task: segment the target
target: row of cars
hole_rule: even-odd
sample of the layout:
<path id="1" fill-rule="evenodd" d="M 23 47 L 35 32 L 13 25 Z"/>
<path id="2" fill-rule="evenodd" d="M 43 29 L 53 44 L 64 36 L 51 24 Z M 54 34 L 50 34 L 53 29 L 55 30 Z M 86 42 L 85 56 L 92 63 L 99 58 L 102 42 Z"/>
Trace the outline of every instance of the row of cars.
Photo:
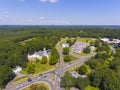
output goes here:
<path id="1" fill-rule="evenodd" d="M 33 80 L 37 80 L 38 79 L 39 81 L 40 77 L 42 78 L 46 78 L 48 76 L 40 74 L 38 75 L 40 76 L 35 78 L 31 79 L 33 78 L 28 78 L 27 81 L 30 82 Z"/>
<path id="2" fill-rule="evenodd" d="M 19 90 L 21 88 L 28 86 L 28 85 L 38 81 L 42 79 L 47 77 L 47 75 L 39 74 L 39 76 L 34 78 L 28 78 L 26 82 L 23 83 L 16 86 L 16 90 Z"/>

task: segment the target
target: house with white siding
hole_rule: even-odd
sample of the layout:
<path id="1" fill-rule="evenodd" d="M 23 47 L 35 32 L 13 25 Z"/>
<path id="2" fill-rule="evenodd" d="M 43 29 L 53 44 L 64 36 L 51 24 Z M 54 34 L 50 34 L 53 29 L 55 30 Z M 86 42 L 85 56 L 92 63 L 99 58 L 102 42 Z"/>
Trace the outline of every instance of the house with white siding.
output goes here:
<path id="1" fill-rule="evenodd" d="M 68 47 L 70 47 L 69 43 L 63 43 L 62 46 L 63 48 Z"/>
<path id="2" fill-rule="evenodd" d="M 27 60 L 35 58 L 41 60 L 44 55 L 45 57 L 46 55 L 47 59 L 50 53 L 50 51 L 48 49 L 47 51 L 45 47 L 42 52 L 41 50 L 37 52 L 36 50 L 36 52 L 32 54 L 28 54 L 27 58 L 29 59 Z"/>

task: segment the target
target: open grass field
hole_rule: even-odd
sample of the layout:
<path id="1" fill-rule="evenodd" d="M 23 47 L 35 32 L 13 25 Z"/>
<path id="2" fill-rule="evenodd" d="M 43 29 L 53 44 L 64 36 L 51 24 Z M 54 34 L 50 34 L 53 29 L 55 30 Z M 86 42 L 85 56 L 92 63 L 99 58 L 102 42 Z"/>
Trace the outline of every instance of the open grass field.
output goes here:
<path id="1" fill-rule="evenodd" d="M 98 88 L 94 87 L 93 87 L 89 85 L 88 88 L 87 86 L 85 90 L 100 90 Z"/>
<path id="2" fill-rule="evenodd" d="M 56 65 L 49 65 L 49 63 L 45 64 L 37 63 L 35 65 L 35 74 L 37 74 L 41 73 L 46 72 L 53 69 L 57 67 Z"/>
<path id="3" fill-rule="evenodd" d="M 45 64 L 41 64 L 40 62 L 37 63 L 36 61 L 35 66 L 35 74 L 34 72 L 33 76 L 38 74 L 46 72 L 51 70 L 57 67 L 56 65 L 49 65 L 49 63 Z M 26 70 L 24 70 L 23 73 L 27 74 Z"/>
<path id="4" fill-rule="evenodd" d="M 45 64 L 41 64 L 40 62 L 36 62 L 35 65 L 35 73 L 31 75 L 33 77 L 38 75 L 39 74 L 44 73 L 56 68 L 58 66 L 56 65 L 49 65 L 49 63 Z M 15 79 L 13 83 L 16 84 L 17 84 L 23 81 L 25 81 L 29 78 L 26 76 L 25 76 Z M 23 71 L 23 74 L 27 74 L 27 72 L 25 68 Z"/>
<path id="5" fill-rule="evenodd" d="M 50 90 L 49 86 L 45 83 L 41 82 L 39 83 L 32 84 L 31 86 L 30 86 L 26 88 L 22 89 L 23 90 Z"/>
<path id="6" fill-rule="evenodd" d="M 92 54 L 81 53 L 78 55 L 85 56 L 90 56 Z"/>
<path id="7" fill-rule="evenodd" d="M 19 78 L 17 78 L 12 82 L 17 83 L 19 81 L 23 80 L 27 80 L 28 77 L 27 76 L 23 76 Z"/>
<path id="8" fill-rule="evenodd" d="M 27 76 L 23 76 L 23 77 L 18 78 L 13 81 L 13 84 L 17 84 L 21 82 L 25 81 L 29 78 Z"/>
<path id="9" fill-rule="evenodd" d="M 70 56 L 70 60 L 72 61 L 68 62 L 64 62 L 66 63 L 69 63 L 74 61 L 78 59 L 78 58 L 75 57 L 71 55 L 68 56 Z M 62 56 L 65 57 L 65 55 Z"/>
<path id="10" fill-rule="evenodd" d="M 29 42 L 36 39 L 37 38 L 30 38 L 30 39 L 19 42 L 21 45 L 25 45 L 27 41 L 28 42 Z"/>
<path id="11" fill-rule="evenodd" d="M 81 53 L 79 53 L 73 52 L 81 56 L 91 56 L 91 54 Z"/>
<path id="12" fill-rule="evenodd" d="M 77 37 L 77 40 L 83 42 L 93 42 L 95 41 L 91 38 L 83 38 Z"/>
<path id="13" fill-rule="evenodd" d="M 71 55 L 70 55 L 71 62 L 76 60 L 79 59 L 75 57 Z"/>
<path id="14" fill-rule="evenodd" d="M 44 73 L 51 70 L 56 68 L 57 67 L 57 63 L 56 65 L 49 65 L 49 63 L 45 64 L 41 64 L 40 62 L 35 62 L 35 72 L 32 76 L 38 75 L 39 74 Z M 26 68 L 23 72 L 23 74 L 27 74 Z"/>

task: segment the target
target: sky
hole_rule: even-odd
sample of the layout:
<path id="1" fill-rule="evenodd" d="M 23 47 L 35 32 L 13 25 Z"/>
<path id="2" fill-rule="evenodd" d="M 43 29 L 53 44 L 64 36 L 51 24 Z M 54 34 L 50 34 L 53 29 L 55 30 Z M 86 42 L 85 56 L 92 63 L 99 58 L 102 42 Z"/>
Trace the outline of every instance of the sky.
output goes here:
<path id="1" fill-rule="evenodd" d="M 120 0 L 0 0 L 0 25 L 120 25 Z"/>

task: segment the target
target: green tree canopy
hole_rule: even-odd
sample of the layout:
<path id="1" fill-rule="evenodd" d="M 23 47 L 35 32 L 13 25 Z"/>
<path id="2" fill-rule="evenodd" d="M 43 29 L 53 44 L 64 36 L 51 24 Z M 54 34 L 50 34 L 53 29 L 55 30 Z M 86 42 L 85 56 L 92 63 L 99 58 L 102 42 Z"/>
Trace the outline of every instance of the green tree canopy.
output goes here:
<path id="1" fill-rule="evenodd" d="M 70 51 L 68 47 L 64 47 L 66 48 L 63 48 L 63 53 L 64 55 L 68 55 Z"/>
<path id="2" fill-rule="evenodd" d="M 47 57 L 46 56 L 42 56 L 41 64 L 46 64 L 47 62 Z"/>
<path id="3" fill-rule="evenodd" d="M 50 65 L 54 65 L 58 62 L 58 58 L 57 60 L 55 56 L 51 56 L 50 60 L 49 61 L 49 62 Z"/>
<path id="4" fill-rule="evenodd" d="M 49 62 L 50 65 L 55 65 L 58 61 L 60 55 L 59 54 L 56 48 L 53 48 L 51 52 L 51 56 Z"/>
<path id="5" fill-rule="evenodd" d="M 69 55 L 66 55 L 64 58 L 65 63 L 66 62 L 70 62 L 71 59 Z"/>
<path id="6" fill-rule="evenodd" d="M 90 53 L 91 51 L 90 47 L 86 47 L 83 51 L 85 53 Z"/>
<path id="7" fill-rule="evenodd" d="M 120 90 L 120 88 L 119 84 L 120 84 L 119 80 L 114 71 L 113 71 L 108 68 L 103 68 L 99 69 L 91 74 L 90 77 L 91 84 L 96 87 L 98 87 L 102 90 Z"/>
<path id="8" fill-rule="evenodd" d="M 100 68 L 104 65 L 104 61 L 100 59 L 90 59 L 90 60 L 85 62 L 86 64 L 90 66 L 90 68 L 95 70 Z"/>
<path id="9" fill-rule="evenodd" d="M 79 74 L 84 75 L 88 72 L 87 67 L 84 65 L 83 65 L 79 67 L 78 70 Z"/>
<path id="10" fill-rule="evenodd" d="M 85 90 L 85 89 L 89 84 L 89 79 L 87 78 L 78 78 L 76 83 L 76 87 L 80 89 L 81 90 Z"/>
<path id="11" fill-rule="evenodd" d="M 100 46 L 100 42 L 101 41 L 97 40 L 95 42 L 95 47 L 96 47 Z"/>
<path id="12" fill-rule="evenodd" d="M 10 67 L 6 66 L 0 66 L 0 88 L 4 88 L 7 83 L 14 78 L 14 76 L 12 72 L 12 69 Z"/>
<path id="13" fill-rule="evenodd" d="M 35 73 L 35 65 L 31 63 L 30 62 L 27 66 L 26 71 L 27 69 L 28 74 L 32 74 Z"/>
<path id="14" fill-rule="evenodd" d="M 56 59 L 59 59 L 59 55 L 60 57 L 58 50 L 56 48 L 52 48 L 51 55 L 52 56 L 56 57 Z"/>

